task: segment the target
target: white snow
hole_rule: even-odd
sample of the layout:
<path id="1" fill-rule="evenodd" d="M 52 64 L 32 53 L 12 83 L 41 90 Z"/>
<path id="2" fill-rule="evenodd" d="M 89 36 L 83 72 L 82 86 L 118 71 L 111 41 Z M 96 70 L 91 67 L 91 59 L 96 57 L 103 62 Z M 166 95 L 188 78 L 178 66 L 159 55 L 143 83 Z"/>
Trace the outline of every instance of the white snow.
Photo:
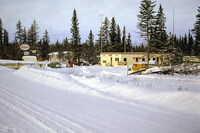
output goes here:
<path id="1" fill-rule="evenodd" d="M 200 133 L 200 76 L 190 75 L 159 75 L 155 74 L 147 75 L 138 75 L 126 76 L 126 67 L 107 67 L 93 66 L 55 69 L 47 68 L 42 68 L 31 66 L 24 66 L 18 70 L 8 69 L 10 68 L 0 67 L 0 133 L 6 133 L 10 132 L 19 133 L 44 133 L 42 132 L 61 133 L 71 132 L 80 133 L 156 133 Z M 154 68 L 152 71 L 158 70 L 158 68 Z"/>

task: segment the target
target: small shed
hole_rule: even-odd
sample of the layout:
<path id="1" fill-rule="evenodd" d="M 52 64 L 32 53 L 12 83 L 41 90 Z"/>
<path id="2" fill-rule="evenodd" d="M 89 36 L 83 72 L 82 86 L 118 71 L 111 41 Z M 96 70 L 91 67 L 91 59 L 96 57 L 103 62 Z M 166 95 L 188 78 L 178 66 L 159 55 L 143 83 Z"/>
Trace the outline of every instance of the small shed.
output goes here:
<path id="1" fill-rule="evenodd" d="M 37 61 L 37 57 L 35 56 L 24 56 L 22 57 L 23 61 L 31 61 L 36 62 Z"/>

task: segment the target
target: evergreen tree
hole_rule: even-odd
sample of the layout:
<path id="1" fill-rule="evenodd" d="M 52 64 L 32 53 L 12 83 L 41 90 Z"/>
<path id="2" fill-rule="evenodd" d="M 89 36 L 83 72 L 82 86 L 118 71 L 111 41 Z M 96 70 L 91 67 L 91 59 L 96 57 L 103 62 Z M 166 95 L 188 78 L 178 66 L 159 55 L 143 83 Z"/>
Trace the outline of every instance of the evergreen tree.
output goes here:
<path id="1" fill-rule="evenodd" d="M 196 56 L 200 56 L 200 51 L 199 53 L 200 49 L 200 5 L 198 8 L 198 14 L 196 15 L 196 19 L 197 19 L 194 25 L 194 27 L 192 31 L 195 39 L 194 50 L 194 55 Z"/>
<path id="2" fill-rule="evenodd" d="M 131 36 L 129 32 L 128 37 L 126 44 L 126 52 L 132 52 L 132 45 Z"/>
<path id="3" fill-rule="evenodd" d="M 49 31 L 45 30 L 44 35 L 41 41 L 40 42 L 40 56 L 41 60 L 47 60 L 48 55 L 49 51 L 49 45 L 50 41 L 49 37 L 48 32 Z"/>
<path id="4" fill-rule="evenodd" d="M 107 52 L 110 44 L 110 36 L 109 31 L 110 23 L 107 17 L 106 16 L 104 23 L 103 21 L 102 32 L 102 51 Z"/>
<path id="5" fill-rule="evenodd" d="M 111 22 L 110 33 L 111 46 L 108 48 L 108 52 L 118 52 L 117 45 L 117 26 L 115 20 L 115 18 L 113 17 Z"/>
<path id="6" fill-rule="evenodd" d="M 194 40 L 192 35 L 189 29 L 188 38 L 188 56 L 192 56 L 193 54 L 194 44 Z"/>
<path id="7" fill-rule="evenodd" d="M 17 30 L 15 34 L 16 40 L 16 41 L 19 45 L 22 44 L 23 40 L 22 42 L 23 38 L 22 35 L 23 37 L 23 30 L 22 25 L 20 19 L 16 25 L 16 30 Z"/>
<path id="8" fill-rule="evenodd" d="M 0 19 L 0 45 L 4 44 L 3 43 L 3 23 L 1 17 Z"/>
<path id="9" fill-rule="evenodd" d="M 3 48 L 2 55 L 2 59 L 9 59 L 9 51 L 10 53 L 9 48 L 9 35 L 6 29 L 4 27 L 3 34 Z"/>
<path id="10" fill-rule="evenodd" d="M 144 38 L 147 42 L 147 58 L 148 60 L 149 59 L 150 45 L 150 39 L 153 40 L 153 30 L 155 22 L 155 18 L 154 14 L 155 12 L 154 10 L 155 4 L 156 3 L 150 0 L 142 0 L 141 3 L 140 9 L 139 13 L 137 17 L 138 17 L 139 22 L 137 26 L 140 30 L 140 36 Z M 147 59 L 147 64 L 148 64 L 147 67 L 149 67 L 149 62 Z"/>
<path id="11" fill-rule="evenodd" d="M 116 45 L 117 52 L 123 52 L 123 47 L 121 35 L 121 30 L 119 25 L 117 25 L 117 32 Z"/>
<path id="12" fill-rule="evenodd" d="M 92 32 L 92 30 L 90 30 L 90 31 L 87 42 L 88 48 L 87 54 L 88 60 L 87 60 L 90 64 L 94 65 L 94 64 L 98 63 L 97 55 L 97 51 L 94 45 L 94 36 Z"/>
<path id="13" fill-rule="evenodd" d="M 37 50 L 37 45 L 39 38 L 39 27 L 35 20 L 33 20 L 33 24 L 32 22 L 30 29 L 28 31 L 28 39 L 27 37 L 28 41 L 29 46 L 30 44 L 31 50 Z"/>
<path id="14" fill-rule="evenodd" d="M 68 41 L 68 40 L 67 36 L 63 41 L 63 50 L 65 51 L 69 51 L 67 52 L 71 51 L 71 49 L 70 45 Z"/>
<path id="15" fill-rule="evenodd" d="M 22 43 L 27 43 L 27 32 L 25 26 L 22 33 Z"/>
<path id="16" fill-rule="evenodd" d="M 120 52 L 124 51 L 122 52 L 127 52 L 126 46 L 127 48 L 126 41 L 127 41 L 126 38 L 126 30 L 125 25 L 123 29 L 123 34 L 122 41 L 123 47 L 122 45 L 123 50 Z"/>
<path id="17" fill-rule="evenodd" d="M 164 49 L 166 48 L 167 40 L 167 36 L 165 24 L 166 20 L 166 17 L 164 15 L 162 6 L 160 4 L 159 9 L 157 15 L 154 17 L 156 18 L 155 21 L 155 26 L 153 28 L 154 32 L 153 30 L 153 35 L 152 35 L 153 37 L 151 41 L 151 52 L 161 52 L 165 51 Z"/>
<path id="18" fill-rule="evenodd" d="M 141 3 L 139 14 L 137 15 L 139 22 L 137 26 L 139 28 L 140 32 L 140 36 L 144 38 L 146 40 L 148 40 L 150 36 L 150 34 L 149 36 L 151 30 L 153 27 L 155 22 L 155 18 L 154 14 L 155 12 L 154 10 L 155 4 L 156 3 L 150 0 L 142 0 Z"/>
<path id="19" fill-rule="evenodd" d="M 2 56 L 3 52 L 3 23 L 1 17 L 0 19 L 0 59 L 1 59 L 3 55 Z"/>
<path id="20" fill-rule="evenodd" d="M 81 40 L 79 32 L 79 25 L 76 11 L 74 8 L 72 19 L 71 18 L 72 22 L 72 25 L 70 26 L 72 26 L 70 30 L 71 34 L 72 34 L 71 41 L 72 47 L 72 51 L 74 55 L 74 62 L 79 65 L 80 61 L 81 49 L 81 42 L 80 42 Z"/>

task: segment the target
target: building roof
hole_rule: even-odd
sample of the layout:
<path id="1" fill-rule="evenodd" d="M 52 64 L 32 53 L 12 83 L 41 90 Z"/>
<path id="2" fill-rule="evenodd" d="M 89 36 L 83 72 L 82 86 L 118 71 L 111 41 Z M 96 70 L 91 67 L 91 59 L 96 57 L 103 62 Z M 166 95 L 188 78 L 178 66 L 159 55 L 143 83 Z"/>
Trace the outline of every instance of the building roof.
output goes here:
<path id="1" fill-rule="evenodd" d="M 58 52 L 53 52 L 51 53 L 47 54 L 49 55 L 58 55 L 60 53 Z M 71 51 L 63 51 L 63 54 L 72 53 Z"/>
<path id="2" fill-rule="evenodd" d="M 30 58 L 34 59 L 38 58 L 35 56 L 24 56 L 21 58 L 25 59 L 29 58 L 30 60 Z"/>
<path id="3" fill-rule="evenodd" d="M 99 54 L 148 54 L 145 52 L 102 52 Z M 160 53 L 148 53 L 151 54 L 162 54 Z M 167 54 L 169 53 L 164 53 Z"/>

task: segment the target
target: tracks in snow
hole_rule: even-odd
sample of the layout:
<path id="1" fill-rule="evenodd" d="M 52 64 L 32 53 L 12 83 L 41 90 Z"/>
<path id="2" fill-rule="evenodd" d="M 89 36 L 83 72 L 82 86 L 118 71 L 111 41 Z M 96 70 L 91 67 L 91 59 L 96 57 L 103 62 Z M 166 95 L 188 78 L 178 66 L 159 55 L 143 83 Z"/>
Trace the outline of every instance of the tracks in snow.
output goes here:
<path id="1" fill-rule="evenodd" d="M 64 133 L 69 132 L 67 133 L 80 132 L 90 132 L 88 131 L 87 131 L 82 127 L 75 123 L 67 119 L 62 117 L 57 114 L 55 114 L 46 110 L 41 107 L 34 104 L 29 101 L 18 96 L 0 87 L 0 103 L 7 107 L 11 110 L 15 112 L 18 116 L 31 124 L 32 124 L 42 131 L 42 132 L 47 133 L 51 132 L 52 133 Z"/>

